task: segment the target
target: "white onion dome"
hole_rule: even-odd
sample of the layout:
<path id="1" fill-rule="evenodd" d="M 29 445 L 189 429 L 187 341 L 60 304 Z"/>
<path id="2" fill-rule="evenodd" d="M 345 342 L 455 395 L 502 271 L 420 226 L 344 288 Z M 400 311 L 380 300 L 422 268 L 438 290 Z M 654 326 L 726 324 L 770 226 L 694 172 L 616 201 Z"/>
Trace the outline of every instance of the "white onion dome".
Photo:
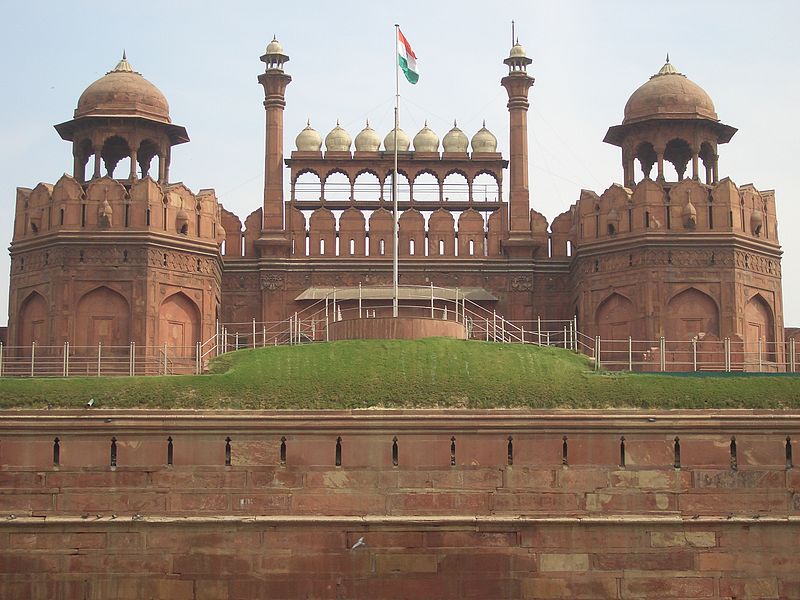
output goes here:
<path id="1" fill-rule="evenodd" d="M 343 152 L 349 152 L 352 141 L 350 136 L 339 124 L 338 119 L 336 126 L 326 137 L 325 142 L 326 151 Z"/>
<path id="2" fill-rule="evenodd" d="M 512 47 L 509 54 L 509 58 L 524 58 L 527 56 L 525 51 L 522 45 L 517 41 Z"/>
<path id="3" fill-rule="evenodd" d="M 443 148 L 445 153 L 466 153 L 468 149 L 469 141 L 467 137 L 457 126 L 456 120 L 454 123 L 454 127 L 443 137 Z"/>
<path id="4" fill-rule="evenodd" d="M 405 152 L 409 150 L 410 145 L 410 141 L 406 133 L 398 127 L 396 131 L 397 147 L 398 151 Z M 395 147 L 394 145 L 395 141 L 395 130 L 391 130 L 384 139 L 384 147 L 386 151 L 394 151 Z"/>
<path id="5" fill-rule="evenodd" d="M 380 139 L 376 131 L 370 127 L 368 119 L 365 128 L 355 137 L 355 150 L 361 152 L 374 152 L 379 150 L 380 146 Z"/>
<path id="6" fill-rule="evenodd" d="M 267 45 L 266 50 L 266 54 L 284 54 L 284 51 L 281 45 L 277 40 L 275 36 L 274 36 L 272 41 Z"/>
<path id="7" fill-rule="evenodd" d="M 303 152 L 319 152 L 322 144 L 322 139 L 320 134 L 310 126 L 310 121 L 308 121 L 306 127 L 297 135 L 295 142 L 297 150 Z"/>
<path id="8" fill-rule="evenodd" d="M 429 128 L 426 120 L 424 126 L 415 136 L 413 142 L 414 150 L 418 152 L 438 152 L 439 146 L 439 139 L 435 132 Z"/>
<path id="9" fill-rule="evenodd" d="M 487 129 L 484 121 L 481 129 L 472 137 L 471 144 L 473 153 L 495 153 L 497 150 L 497 138 Z"/>

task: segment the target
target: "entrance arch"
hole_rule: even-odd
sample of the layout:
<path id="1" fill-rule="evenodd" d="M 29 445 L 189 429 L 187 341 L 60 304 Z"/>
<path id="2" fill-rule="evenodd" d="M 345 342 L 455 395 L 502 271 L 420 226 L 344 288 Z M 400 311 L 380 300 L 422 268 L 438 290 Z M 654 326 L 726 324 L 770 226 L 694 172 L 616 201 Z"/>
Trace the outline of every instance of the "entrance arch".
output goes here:
<path id="1" fill-rule="evenodd" d="M 194 356 L 196 343 L 200 340 L 200 312 L 196 304 L 183 292 L 177 292 L 163 301 L 159 311 L 159 347 L 168 346 L 170 355 L 189 358 Z"/>
<path id="2" fill-rule="evenodd" d="M 644 335 L 642 324 L 635 306 L 631 300 L 620 294 L 615 292 L 602 301 L 596 311 L 595 321 L 598 333 L 601 339 L 600 359 L 611 366 L 627 368 L 628 360 L 628 337 L 630 336 L 634 343 L 634 347 L 638 348 L 642 344 L 636 344 L 637 341 L 641 342 Z"/>
<path id="3" fill-rule="evenodd" d="M 75 325 L 75 339 L 78 347 L 97 347 L 101 342 L 104 348 L 112 348 L 127 353 L 130 340 L 130 310 L 128 301 L 119 293 L 105 286 L 101 286 L 85 294 L 79 301 L 77 305 Z"/>
<path id="4" fill-rule="evenodd" d="M 709 334 L 719 337 L 719 311 L 716 303 L 709 295 L 695 288 L 691 287 L 673 296 L 667 307 L 667 318 L 665 336 L 668 340 L 689 340 L 701 333 Z"/>
<path id="5" fill-rule="evenodd" d="M 756 361 L 759 347 L 761 343 L 762 357 L 766 360 L 775 361 L 775 330 L 773 313 L 768 303 L 760 294 L 756 294 L 747 302 L 744 312 L 744 340 L 747 363 Z"/>
<path id="6" fill-rule="evenodd" d="M 23 302 L 18 316 L 16 343 L 24 348 L 30 348 L 33 342 L 39 345 L 46 344 L 48 336 L 48 325 L 47 304 L 42 295 L 36 292 L 32 292 Z"/>

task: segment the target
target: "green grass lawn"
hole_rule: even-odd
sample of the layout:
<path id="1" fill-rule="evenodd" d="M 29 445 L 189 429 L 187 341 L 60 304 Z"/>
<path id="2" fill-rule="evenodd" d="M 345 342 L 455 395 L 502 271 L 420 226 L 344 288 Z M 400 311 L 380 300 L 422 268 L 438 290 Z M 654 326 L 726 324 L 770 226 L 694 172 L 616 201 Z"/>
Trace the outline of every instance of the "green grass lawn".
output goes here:
<path id="1" fill-rule="evenodd" d="M 381 407 L 429 408 L 438 407 L 479 408 L 501 407 L 566 408 L 650 407 L 657 408 L 800 408 L 800 377 L 753 375 L 687 376 L 594 372 L 586 358 L 561 349 L 436 338 L 414 341 L 347 341 L 299 346 L 241 350 L 214 359 L 210 374 L 198 376 L 43 379 L 0 378 L 0 408 L 81 407 L 92 397 L 96 407 L 135 408 L 160 408 L 311 409 Z"/>

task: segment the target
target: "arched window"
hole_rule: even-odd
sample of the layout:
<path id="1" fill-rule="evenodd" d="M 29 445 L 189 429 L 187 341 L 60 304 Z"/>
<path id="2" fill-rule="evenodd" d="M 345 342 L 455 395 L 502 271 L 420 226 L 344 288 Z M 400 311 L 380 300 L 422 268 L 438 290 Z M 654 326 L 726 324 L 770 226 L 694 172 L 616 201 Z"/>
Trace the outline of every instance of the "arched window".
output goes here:
<path id="1" fill-rule="evenodd" d="M 299 175 L 295 181 L 293 190 L 294 194 L 294 199 L 298 201 L 319 201 L 322 196 L 322 190 L 321 181 L 318 175 L 312 172 L 306 172 Z"/>

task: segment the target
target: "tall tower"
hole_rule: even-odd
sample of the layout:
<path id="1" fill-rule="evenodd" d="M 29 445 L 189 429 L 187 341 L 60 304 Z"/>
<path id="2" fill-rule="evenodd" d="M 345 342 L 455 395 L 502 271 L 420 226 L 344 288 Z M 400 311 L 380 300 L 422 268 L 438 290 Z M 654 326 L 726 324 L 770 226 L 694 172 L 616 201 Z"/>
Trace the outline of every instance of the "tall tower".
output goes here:
<path id="1" fill-rule="evenodd" d="M 284 234 L 283 169 L 283 113 L 285 106 L 285 90 L 292 78 L 284 72 L 283 66 L 289 59 L 279 42 L 274 37 L 267 47 L 264 55 L 259 59 L 267 65 L 265 71 L 257 79 L 264 89 L 265 97 L 264 104 L 266 112 L 265 155 L 265 173 L 262 230 L 258 245 L 261 249 L 261 254 L 271 256 L 288 254 L 289 243 Z"/>
<path id="2" fill-rule="evenodd" d="M 516 257 L 530 257 L 535 245 L 531 235 L 528 174 L 528 140 L 527 131 L 528 91 L 535 79 L 527 73 L 527 66 L 533 62 L 527 57 L 523 47 L 517 41 L 510 50 L 509 57 L 504 60 L 510 71 L 501 81 L 501 85 L 507 90 L 509 98 L 508 104 L 510 123 L 510 193 L 509 238 L 504 244 L 507 254 Z"/>

